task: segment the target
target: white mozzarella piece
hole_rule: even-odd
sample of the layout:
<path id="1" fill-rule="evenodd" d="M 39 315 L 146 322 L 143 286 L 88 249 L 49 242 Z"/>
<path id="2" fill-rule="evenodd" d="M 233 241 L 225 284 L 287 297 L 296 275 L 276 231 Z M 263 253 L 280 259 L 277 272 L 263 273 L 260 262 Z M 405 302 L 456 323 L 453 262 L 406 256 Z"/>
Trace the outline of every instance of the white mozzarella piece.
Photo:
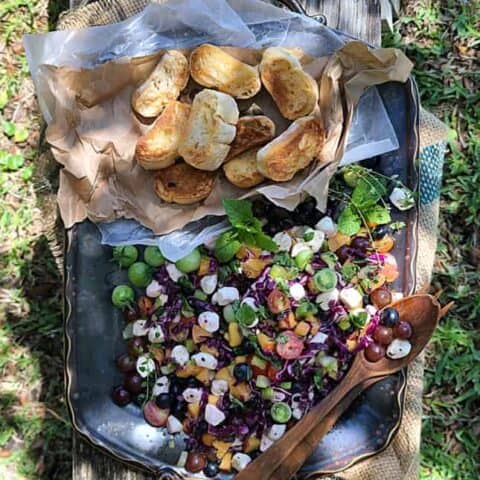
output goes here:
<path id="1" fill-rule="evenodd" d="M 146 295 L 151 298 L 156 298 L 160 296 L 162 294 L 163 290 L 163 286 L 158 283 L 158 281 L 154 280 L 146 287 Z"/>
<path id="2" fill-rule="evenodd" d="M 199 366 L 204 367 L 211 370 L 215 370 L 217 368 L 218 362 L 216 358 L 212 355 L 208 353 L 202 352 L 200 352 L 192 356 L 193 361 Z"/>
<path id="3" fill-rule="evenodd" d="M 218 277 L 217 274 L 210 274 L 212 275 L 207 275 L 201 278 L 200 282 L 200 286 L 203 292 L 208 295 L 212 294 L 215 290 L 217 286 L 218 281 Z"/>
<path id="4" fill-rule="evenodd" d="M 139 319 L 134 322 L 132 331 L 134 336 L 144 336 L 148 334 L 149 329 L 150 328 L 146 327 L 147 321 L 147 320 L 143 319 Z"/>
<path id="5" fill-rule="evenodd" d="M 220 396 L 228 392 L 229 386 L 227 381 L 225 380 L 213 380 L 211 386 L 211 390 L 212 394 L 219 396 Z"/>
<path id="6" fill-rule="evenodd" d="M 174 416 L 173 415 L 169 415 L 167 419 L 167 429 L 170 434 L 172 434 L 179 433 L 183 431 L 183 425 L 181 421 Z"/>
<path id="7" fill-rule="evenodd" d="M 223 411 L 222 412 L 219 408 L 212 404 L 207 404 L 205 408 L 205 421 L 211 425 L 216 426 L 220 424 L 224 421 L 226 417 Z"/>
<path id="8" fill-rule="evenodd" d="M 294 300 L 299 301 L 305 297 L 306 296 L 306 292 L 304 286 L 299 283 L 294 283 L 289 287 L 289 291 L 290 295 Z"/>
<path id="9" fill-rule="evenodd" d="M 313 336 L 309 341 L 309 343 L 326 343 L 324 342 L 328 339 L 328 335 L 322 332 L 319 332 Z"/>
<path id="10" fill-rule="evenodd" d="M 265 434 L 263 434 L 261 438 L 260 449 L 261 453 L 265 451 L 273 445 L 274 441 Z"/>
<path id="11" fill-rule="evenodd" d="M 286 431 L 286 425 L 284 424 L 273 424 L 269 430 L 267 435 L 271 440 L 275 441 L 279 439 L 283 436 Z"/>
<path id="12" fill-rule="evenodd" d="M 313 232 L 313 238 L 305 242 L 308 247 L 315 253 L 319 251 L 320 250 L 325 239 L 325 235 L 322 231 L 318 230 L 310 230 L 307 234 L 311 232 L 312 234 Z"/>
<path id="13" fill-rule="evenodd" d="M 394 339 L 387 349 L 386 353 L 389 358 L 396 359 L 400 359 L 405 357 L 409 355 L 411 351 L 412 347 L 411 343 L 407 340 L 398 339 Z"/>
<path id="14" fill-rule="evenodd" d="M 201 313 L 198 317 L 198 324 L 205 330 L 211 333 L 215 332 L 219 329 L 220 325 L 220 319 L 218 314 L 214 312 L 206 311 Z"/>
<path id="15" fill-rule="evenodd" d="M 245 468 L 251 461 L 251 459 L 249 455 L 242 453 L 238 452 L 233 455 L 232 460 L 232 467 L 239 472 Z"/>
<path id="16" fill-rule="evenodd" d="M 182 395 L 186 402 L 189 403 L 195 403 L 200 401 L 202 396 L 202 389 L 200 388 L 188 388 L 183 391 Z"/>
<path id="17" fill-rule="evenodd" d="M 414 199 L 410 191 L 403 189 L 405 188 L 395 187 L 389 197 L 390 200 L 393 205 L 400 210 L 405 211 L 403 210 L 408 210 L 413 207 L 414 203 Z"/>
<path id="18" fill-rule="evenodd" d="M 141 377 L 145 378 L 150 374 L 155 371 L 155 363 L 152 358 L 146 355 L 142 355 L 137 358 L 136 367 L 136 369 L 138 373 Z"/>
<path id="19" fill-rule="evenodd" d="M 363 304 L 362 296 L 358 290 L 352 287 L 346 287 L 341 290 L 339 295 L 340 300 L 345 306 L 348 310 L 352 310 L 357 308 L 361 308 Z"/>
<path id="20" fill-rule="evenodd" d="M 284 232 L 279 232 L 273 236 L 273 240 L 278 246 L 278 250 L 281 251 L 289 251 L 292 245 L 292 239 L 290 235 L 288 233 Z"/>
<path id="21" fill-rule="evenodd" d="M 337 234 L 338 229 L 332 218 L 328 216 L 324 216 L 315 226 L 315 229 L 319 230 L 323 232 L 327 238 L 330 238 Z"/>
<path id="22" fill-rule="evenodd" d="M 185 274 L 178 269 L 175 264 L 171 263 L 167 263 L 166 268 L 167 272 L 169 276 L 172 281 L 177 282 L 181 277 L 185 275 Z"/>
<path id="23" fill-rule="evenodd" d="M 166 376 L 160 376 L 156 381 L 153 388 L 152 392 L 154 396 L 157 396 L 163 393 L 168 393 L 169 391 L 169 387 L 170 383 L 168 377 Z"/>
<path id="24" fill-rule="evenodd" d="M 316 297 L 316 302 L 319 306 L 321 310 L 326 311 L 330 310 L 329 309 L 329 303 L 332 301 L 338 301 L 340 292 L 337 288 L 333 288 L 335 289 L 325 292 L 321 293 Z"/>
<path id="25" fill-rule="evenodd" d="M 165 336 L 163 331 L 160 325 L 153 325 L 149 330 L 148 334 L 148 338 L 151 343 L 161 343 L 165 340 Z"/>
<path id="26" fill-rule="evenodd" d="M 175 362 L 181 366 L 184 366 L 189 360 L 190 359 L 190 355 L 187 349 L 182 345 L 177 345 L 172 349 L 171 356 Z"/>
<path id="27" fill-rule="evenodd" d="M 306 243 L 302 241 L 298 241 L 292 248 L 291 252 L 291 256 L 294 258 L 300 254 L 302 252 L 307 251 L 311 251 L 311 249 Z"/>
<path id="28" fill-rule="evenodd" d="M 221 306 L 224 306 L 233 302 L 240 299 L 238 288 L 234 287 L 222 287 L 216 292 L 212 298 L 212 303 L 217 303 Z"/>

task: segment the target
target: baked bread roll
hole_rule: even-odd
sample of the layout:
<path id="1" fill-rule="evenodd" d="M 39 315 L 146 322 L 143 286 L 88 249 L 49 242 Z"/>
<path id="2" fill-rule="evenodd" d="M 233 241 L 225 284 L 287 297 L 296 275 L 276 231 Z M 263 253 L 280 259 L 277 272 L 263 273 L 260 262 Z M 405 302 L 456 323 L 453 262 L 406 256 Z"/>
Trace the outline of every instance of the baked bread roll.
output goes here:
<path id="1" fill-rule="evenodd" d="M 189 78 L 189 68 L 187 58 L 180 52 L 176 50 L 168 50 L 164 54 L 150 75 L 133 93 L 131 102 L 133 108 L 136 112 L 144 117 L 156 117 L 161 113 L 170 101 L 177 99 L 180 93 L 185 87 Z"/>
<path id="2" fill-rule="evenodd" d="M 260 64 L 260 71 L 261 79 L 264 85 L 273 98 L 281 113 L 286 118 L 292 120 L 308 115 L 312 113 L 318 101 L 318 86 L 315 80 L 308 74 L 304 71 L 300 62 L 296 56 L 286 49 L 278 47 L 272 47 L 266 49 L 262 56 L 262 60 Z"/>
<path id="3" fill-rule="evenodd" d="M 240 117 L 236 126 L 236 135 L 231 145 L 227 160 L 233 158 L 254 147 L 265 144 L 273 138 L 275 134 L 275 125 L 271 119 L 263 115 L 257 115 L 255 116 L 248 116 Z"/>
<path id="4" fill-rule="evenodd" d="M 214 187 L 216 176 L 216 172 L 207 172 L 198 170 L 183 162 L 180 162 L 157 172 L 155 176 L 154 186 L 155 192 L 162 200 L 169 203 L 186 204 L 191 204 L 202 200 L 209 196 Z"/>
<path id="5" fill-rule="evenodd" d="M 192 78 L 199 84 L 205 87 L 214 88 L 240 99 L 247 99 L 252 97 L 259 92 L 261 85 L 258 69 L 240 61 L 224 51 L 220 48 L 209 44 L 204 44 L 194 50 L 190 57 L 190 66 Z"/>
<path id="6" fill-rule="evenodd" d="M 191 106 L 177 101 L 174 101 L 169 103 L 162 113 L 151 127 L 144 135 L 139 138 L 136 146 L 135 157 L 138 163 L 146 170 L 156 170 L 165 168 L 173 164 L 178 157 L 178 149 L 181 136 L 187 122 Z"/>
<path id="7" fill-rule="evenodd" d="M 186 127 L 185 133 L 180 143 L 179 152 L 187 163 L 198 169 L 212 171 L 220 167 L 226 158 L 230 149 L 230 143 L 234 140 L 239 114 L 237 104 L 231 96 L 214 90 L 204 89 L 197 94 L 193 101 L 189 118 Z"/>
<path id="8" fill-rule="evenodd" d="M 237 156 L 223 165 L 223 169 L 226 177 L 231 183 L 240 188 L 250 188 L 259 184 L 264 180 L 264 176 L 259 171 L 257 167 L 257 153 L 258 149 L 251 149 Z"/>
<path id="9" fill-rule="evenodd" d="M 294 121 L 287 130 L 259 150 L 257 156 L 257 168 L 261 174 L 270 179 L 279 182 L 291 180 L 298 171 L 308 166 L 318 154 L 324 143 L 325 139 L 325 134 L 317 118 L 309 116 Z"/>

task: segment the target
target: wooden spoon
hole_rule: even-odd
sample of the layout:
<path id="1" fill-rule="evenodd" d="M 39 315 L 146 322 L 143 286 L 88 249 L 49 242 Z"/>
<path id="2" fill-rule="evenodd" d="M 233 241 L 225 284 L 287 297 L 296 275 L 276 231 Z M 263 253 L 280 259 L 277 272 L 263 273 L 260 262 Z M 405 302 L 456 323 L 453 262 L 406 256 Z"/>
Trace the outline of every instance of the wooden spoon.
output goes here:
<path id="1" fill-rule="evenodd" d="M 236 480 L 288 480 L 303 464 L 307 458 L 311 455 L 318 444 L 319 436 L 325 433 L 322 428 L 317 429 L 327 414 L 335 408 L 349 392 L 370 379 L 390 375 L 405 367 L 421 352 L 428 342 L 436 327 L 439 319 L 446 309 L 442 310 L 436 298 L 425 293 L 404 298 L 392 305 L 399 311 L 400 319 L 408 321 L 413 326 L 413 334 L 410 340 L 412 348 L 408 356 L 397 360 L 393 360 L 386 357 L 376 362 L 368 362 L 363 350 L 357 354 L 350 369 L 339 385 L 324 399 L 310 410 L 306 415 L 279 440 L 274 445 L 252 462 L 236 476 Z M 295 456 L 291 455 L 296 451 Z"/>

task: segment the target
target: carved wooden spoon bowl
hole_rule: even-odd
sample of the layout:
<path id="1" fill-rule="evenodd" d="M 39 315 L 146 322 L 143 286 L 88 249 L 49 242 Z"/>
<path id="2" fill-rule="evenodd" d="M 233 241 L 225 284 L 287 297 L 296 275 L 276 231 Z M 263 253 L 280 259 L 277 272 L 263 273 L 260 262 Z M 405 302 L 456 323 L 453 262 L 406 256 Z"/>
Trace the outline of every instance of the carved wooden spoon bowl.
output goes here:
<path id="1" fill-rule="evenodd" d="M 441 317 L 445 313 L 449 306 L 442 308 L 435 297 L 424 294 L 420 294 L 404 298 L 392 305 L 398 310 L 400 319 L 408 321 L 413 326 L 413 333 L 410 341 L 412 348 L 410 352 L 406 357 L 395 360 L 386 357 L 376 362 L 368 362 L 363 350 L 357 354 L 348 372 L 341 382 L 327 397 L 314 407 L 293 427 L 279 440 L 274 445 L 252 462 L 236 476 L 236 480 L 289 480 L 294 473 L 298 471 L 314 450 L 325 433 L 325 428 L 320 427 L 325 417 L 349 394 L 353 396 L 352 392 L 359 393 L 364 385 L 368 384 L 369 380 L 393 374 L 406 366 L 413 361 L 428 343 Z"/>

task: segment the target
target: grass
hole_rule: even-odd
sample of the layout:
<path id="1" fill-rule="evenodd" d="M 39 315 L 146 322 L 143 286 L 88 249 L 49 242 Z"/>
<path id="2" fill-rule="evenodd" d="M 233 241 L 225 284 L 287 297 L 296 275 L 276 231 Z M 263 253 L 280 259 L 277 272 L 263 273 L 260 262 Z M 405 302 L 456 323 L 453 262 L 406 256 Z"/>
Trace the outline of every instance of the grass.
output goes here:
<path id="1" fill-rule="evenodd" d="M 57 172 L 45 147 L 40 143 L 42 126 L 37 109 L 20 39 L 23 32 L 51 30 L 59 13 L 66 8 L 66 1 L 28 0 L 3 0 L 0 4 L 0 415 L 0 479 L 67 480 L 71 475 L 71 434 L 63 398 L 62 323 L 61 307 L 62 231 L 57 222 L 54 199 L 57 183 Z M 480 313 L 480 188 L 480 103 L 479 86 L 480 1 L 404 1 L 404 8 L 392 34 L 385 35 L 384 44 L 402 48 L 416 64 L 415 72 L 424 106 L 438 115 L 449 127 L 448 149 L 441 200 L 440 233 L 433 282 L 435 289 L 444 289 L 443 302 L 455 300 L 455 306 L 443 321 L 427 354 L 420 478 L 432 480 L 474 480 L 480 477 L 479 463 L 480 453 L 480 355 L 478 334 Z"/>

